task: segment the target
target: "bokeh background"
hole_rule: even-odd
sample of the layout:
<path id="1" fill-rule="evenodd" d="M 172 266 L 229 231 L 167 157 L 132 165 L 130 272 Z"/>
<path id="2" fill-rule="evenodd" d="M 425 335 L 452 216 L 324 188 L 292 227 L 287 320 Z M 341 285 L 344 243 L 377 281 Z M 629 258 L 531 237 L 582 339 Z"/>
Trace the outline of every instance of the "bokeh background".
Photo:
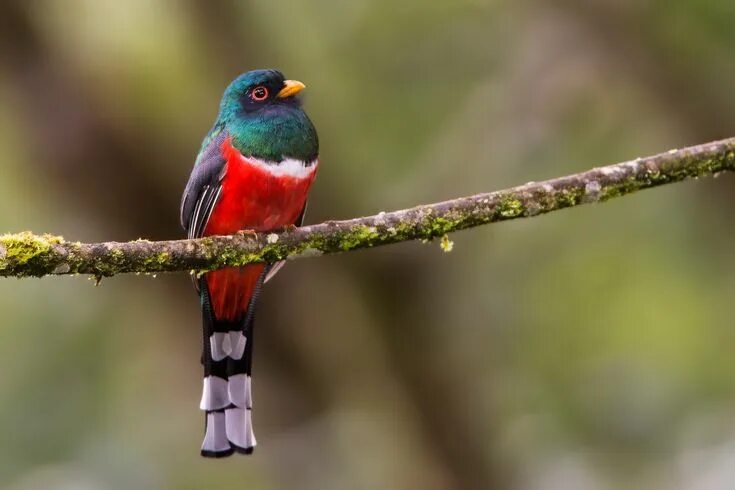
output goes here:
<path id="1" fill-rule="evenodd" d="M 201 384 L 199 306 L 186 275 L 114 277 L 96 286 L 87 277 L 0 280 L 0 488 L 12 489 L 481 489 L 729 489 L 735 487 L 735 179 L 728 175 L 639 193 L 619 200 L 454 234 L 454 252 L 443 254 L 437 244 L 412 243 L 291 263 L 266 289 L 259 312 L 254 384 L 257 451 L 253 457 L 214 461 L 198 457 L 204 419 L 198 408 Z M 735 4 L 731 0 L 387 1 L 302 2 L 173 0 L 14 0 L 0 4 L 0 231 L 52 232 L 82 241 L 179 238 L 178 203 L 201 139 L 213 121 L 223 88 L 241 71 L 271 66 L 307 83 L 305 106 L 320 131 L 322 162 L 306 221 L 354 217 L 548 178 L 735 134 Z"/>

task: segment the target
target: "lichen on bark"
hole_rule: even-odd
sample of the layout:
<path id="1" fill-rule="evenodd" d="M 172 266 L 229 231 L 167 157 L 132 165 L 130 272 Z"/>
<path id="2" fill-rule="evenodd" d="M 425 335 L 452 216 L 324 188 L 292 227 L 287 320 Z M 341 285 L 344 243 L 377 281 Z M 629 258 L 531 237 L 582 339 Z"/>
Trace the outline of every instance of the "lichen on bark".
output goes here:
<path id="1" fill-rule="evenodd" d="M 602 202 L 644 189 L 689 179 L 735 171 L 735 138 L 715 142 L 599 168 L 576 174 L 495 192 L 480 194 L 422 206 L 350 220 L 337 221 L 261 234 L 245 231 L 231 236 L 209 237 L 190 240 L 111 242 L 87 244 L 67 241 L 61 236 L 28 232 L 0 235 L 0 276 L 39 277 L 50 274 L 89 274 L 99 278 L 122 273 L 152 273 L 182 271 L 204 272 L 230 266 L 241 266 L 257 262 L 270 262 L 342 252 L 411 240 L 431 240 L 441 237 L 444 251 L 451 249 L 449 233 L 489 223 L 534 216 L 587 203 Z"/>

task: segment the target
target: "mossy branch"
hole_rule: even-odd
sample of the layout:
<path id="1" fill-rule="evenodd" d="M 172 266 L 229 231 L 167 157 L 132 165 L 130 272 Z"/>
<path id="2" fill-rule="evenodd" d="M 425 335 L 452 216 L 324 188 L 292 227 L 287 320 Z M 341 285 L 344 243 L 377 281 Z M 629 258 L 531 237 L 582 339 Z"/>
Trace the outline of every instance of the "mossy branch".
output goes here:
<path id="1" fill-rule="evenodd" d="M 37 277 L 52 274 L 91 274 L 98 278 L 123 273 L 153 273 L 196 270 L 203 271 L 258 262 L 268 262 L 341 252 L 419 239 L 430 240 L 452 232 L 494 222 L 533 216 L 586 203 L 600 202 L 652 187 L 735 170 L 735 137 L 599 168 L 568 176 L 497 191 L 366 217 L 342 221 L 333 221 L 266 234 L 245 233 L 189 240 L 112 242 L 89 244 L 67 241 L 62 237 L 50 235 L 35 235 L 29 232 L 0 236 L 0 276 Z M 451 249 L 451 242 L 445 237 L 441 243 L 444 250 Z"/>

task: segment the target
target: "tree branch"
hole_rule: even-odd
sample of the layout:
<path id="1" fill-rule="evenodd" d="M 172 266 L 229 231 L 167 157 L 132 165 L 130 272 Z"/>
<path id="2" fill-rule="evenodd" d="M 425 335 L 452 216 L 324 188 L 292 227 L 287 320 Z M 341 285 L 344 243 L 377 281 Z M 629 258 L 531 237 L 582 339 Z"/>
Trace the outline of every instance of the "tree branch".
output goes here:
<path id="1" fill-rule="evenodd" d="M 192 240 L 112 242 L 89 244 L 67 241 L 58 236 L 27 233 L 0 235 L 0 276 L 37 277 L 52 274 L 91 274 L 98 278 L 123 273 L 152 273 L 196 270 L 203 271 L 258 262 L 268 262 L 341 252 L 419 239 L 428 240 L 456 231 L 494 222 L 533 216 L 586 203 L 600 202 L 652 187 L 735 170 L 735 138 L 731 138 L 594 169 L 581 173 L 537 183 L 532 182 L 517 187 L 366 217 L 342 221 L 331 221 L 267 234 L 241 233 L 231 236 L 206 237 Z M 445 250 L 452 246 L 446 237 L 441 243 Z"/>

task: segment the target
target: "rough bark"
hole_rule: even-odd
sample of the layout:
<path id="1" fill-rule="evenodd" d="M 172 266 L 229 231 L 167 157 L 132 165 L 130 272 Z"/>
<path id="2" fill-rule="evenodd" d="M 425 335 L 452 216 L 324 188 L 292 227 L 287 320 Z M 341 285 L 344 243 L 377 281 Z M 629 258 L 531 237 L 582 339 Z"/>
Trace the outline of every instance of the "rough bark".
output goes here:
<path id="1" fill-rule="evenodd" d="M 183 271 L 205 271 L 257 262 L 268 262 L 342 252 L 411 240 L 430 240 L 442 236 L 441 246 L 445 251 L 451 250 L 452 243 L 447 237 L 448 233 L 489 223 L 534 216 L 587 203 L 601 202 L 648 188 L 735 170 L 735 138 L 723 140 L 668 152 L 541 182 L 532 182 L 513 188 L 349 220 L 328 222 L 265 234 L 245 232 L 230 236 L 207 237 L 193 240 L 110 242 L 89 244 L 67 241 L 63 237 L 45 234 L 37 235 L 27 232 L 0 236 L 0 276 L 37 277 L 52 274 L 89 274 L 102 277 L 123 273 L 153 273 Z"/>

